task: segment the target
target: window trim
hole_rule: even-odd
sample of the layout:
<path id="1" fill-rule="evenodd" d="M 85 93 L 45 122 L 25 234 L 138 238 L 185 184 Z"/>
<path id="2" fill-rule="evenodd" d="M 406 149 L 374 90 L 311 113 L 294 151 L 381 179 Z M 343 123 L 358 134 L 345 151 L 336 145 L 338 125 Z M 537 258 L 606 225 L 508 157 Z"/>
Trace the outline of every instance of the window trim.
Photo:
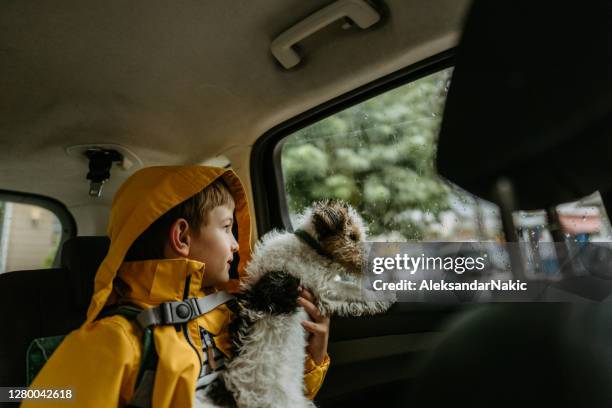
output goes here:
<path id="1" fill-rule="evenodd" d="M 300 114 L 272 128 L 262 135 L 255 143 L 252 150 L 250 164 L 253 197 L 256 219 L 257 231 L 260 237 L 274 228 L 292 230 L 284 188 L 284 183 L 280 161 L 283 142 L 286 137 L 308 126 L 369 99 L 426 76 L 453 66 L 456 47 L 443 52 L 406 67 L 339 96 Z"/>
<path id="2" fill-rule="evenodd" d="M 60 222 L 62 232 L 58 248 L 55 255 L 52 266 L 54 268 L 59 268 L 61 259 L 61 250 L 65 242 L 69 239 L 77 236 L 77 225 L 73 216 L 65 205 L 60 201 L 50 197 L 31 193 L 27 193 L 5 190 L 0 189 L 0 200 L 18 204 L 36 205 L 51 212 L 57 217 Z"/>

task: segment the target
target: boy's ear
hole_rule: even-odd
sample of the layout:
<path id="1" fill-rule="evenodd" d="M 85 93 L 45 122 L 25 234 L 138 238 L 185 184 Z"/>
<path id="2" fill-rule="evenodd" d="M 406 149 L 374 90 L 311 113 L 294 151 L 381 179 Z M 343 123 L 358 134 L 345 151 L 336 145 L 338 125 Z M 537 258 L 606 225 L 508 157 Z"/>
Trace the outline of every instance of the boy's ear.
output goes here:
<path id="1" fill-rule="evenodd" d="M 183 218 L 179 218 L 171 224 L 168 235 L 166 250 L 170 252 L 165 254 L 167 258 L 184 257 L 188 257 L 190 251 L 191 237 L 191 233 L 188 222 Z"/>

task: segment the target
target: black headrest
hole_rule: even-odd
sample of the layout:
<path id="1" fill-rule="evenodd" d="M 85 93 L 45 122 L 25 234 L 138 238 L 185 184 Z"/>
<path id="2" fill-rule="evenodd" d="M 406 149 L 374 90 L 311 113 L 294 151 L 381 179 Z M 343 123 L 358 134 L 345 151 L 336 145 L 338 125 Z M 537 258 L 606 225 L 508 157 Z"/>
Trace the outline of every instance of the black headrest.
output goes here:
<path id="1" fill-rule="evenodd" d="M 106 236 L 83 236 L 72 238 L 65 242 L 62 248 L 61 259 L 61 264 L 63 268 L 67 270 L 69 281 L 74 297 L 75 306 L 78 310 L 88 308 L 93 292 L 93 287 L 95 275 L 100 264 L 108 252 L 110 241 Z"/>
<path id="2" fill-rule="evenodd" d="M 612 62 L 612 2 L 595 0 L 583 7 L 556 1 L 503 0 L 493 1 L 484 0 L 474 2 L 466 22 L 447 99 L 439 140 L 437 162 L 438 172 L 446 178 L 478 196 L 491 200 L 493 187 L 500 178 L 509 179 L 515 188 L 517 203 L 521 209 L 546 208 L 558 203 L 575 200 L 598 190 L 605 196 L 612 186 L 609 164 L 612 153 Z"/>

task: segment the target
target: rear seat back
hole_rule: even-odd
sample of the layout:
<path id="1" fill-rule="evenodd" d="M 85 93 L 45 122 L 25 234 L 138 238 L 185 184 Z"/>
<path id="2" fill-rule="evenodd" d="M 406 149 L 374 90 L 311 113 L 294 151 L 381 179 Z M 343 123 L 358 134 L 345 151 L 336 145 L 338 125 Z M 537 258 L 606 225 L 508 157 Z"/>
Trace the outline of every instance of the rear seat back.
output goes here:
<path id="1" fill-rule="evenodd" d="M 96 271 L 108 251 L 109 241 L 107 237 L 78 237 L 68 240 L 63 246 L 61 256 L 61 268 L 8 272 L 0 275 L 0 322 L 4 335 L 0 336 L 0 386 L 25 386 L 25 356 L 28 345 L 34 338 L 65 334 L 79 327 L 85 319 L 87 308 L 93 292 L 93 284 Z"/>
<path id="2" fill-rule="evenodd" d="M 108 252 L 110 241 L 106 236 L 88 236 L 86 237 L 78 237 L 67 241 L 62 248 L 61 259 L 62 268 L 66 270 L 69 275 L 69 279 L 68 283 L 72 294 L 71 300 L 75 309 L 87 311 L 93 292 L 95 274 L 102 261 Z"/>

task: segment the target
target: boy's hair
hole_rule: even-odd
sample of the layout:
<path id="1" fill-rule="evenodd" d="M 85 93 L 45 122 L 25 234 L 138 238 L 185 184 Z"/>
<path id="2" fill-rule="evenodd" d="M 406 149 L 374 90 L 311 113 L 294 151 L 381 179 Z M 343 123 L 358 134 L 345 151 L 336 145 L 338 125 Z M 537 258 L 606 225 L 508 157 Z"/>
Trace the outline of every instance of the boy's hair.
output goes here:
<path id="1" fill-rule="evenodd" d="M 166 212 L 145 230 L 134 242 L 129 249 L 124 259 L 125 262 L 164 258 L 164 247 L 167 241 L 168 233 L 171 226 L 177 219 L 184 218 L 188 223 L 191 230 L 198 234 L 202 223 L 207 224 L 209 212 L 218 206 L 227 205 L 234 205 L 234 200 L 228 188 L 222 179 L 217 179 L 212 183 L 201 191 Z"/>

